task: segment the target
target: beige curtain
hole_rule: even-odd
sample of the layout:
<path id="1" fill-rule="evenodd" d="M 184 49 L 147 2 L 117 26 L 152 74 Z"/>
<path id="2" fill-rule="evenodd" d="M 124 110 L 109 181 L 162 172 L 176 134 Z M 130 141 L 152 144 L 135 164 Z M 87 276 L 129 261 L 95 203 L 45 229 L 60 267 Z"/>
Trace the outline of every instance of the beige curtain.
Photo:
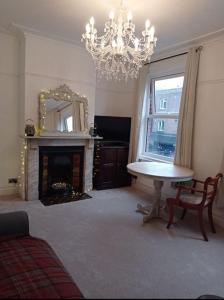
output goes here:
<path id="1" fill-rule="evenodd" d="M 196 91 L 198 71 L 200 54 L 201 47 L 194 47 L 189 50 L 186 64 L 184 82 L 181 100 L 178 125 L 177 134 L 176 151 L 174 160 L 174 164 L 182 166 L 192 168 L 192 149 L 193 137 L 194 115 L 195 107 Z"/>
<path id="2" fill-rule="evenodd" d="M 140 133 L 141 130 L 143 125 L 142 118 L 142 117 L 144 113 L 143 107 L 144 109 L 144 102 L 146 97 L 147 91 L 147 80 L 149 65 L 146 65 L 141 68 L 139 76 L 137 91 L 137 97 L 135 110 L 135 114 L 133 119 L 132 130 L 130 145 L 129 160 L 129 161 L 133 162 L 138 160 L 139 143 L 140 144 L 141 143 L 140 138 L 141 138 Z"/>
<path id="3" fill-rule="evenodd" d="M 220 184 L 219 186 L 218 193 L 216 199 L 216 206 L 219 207 L 224 207 L 224 180 L 222 179 Z M 224 176 L 224 152 L 223 150 L 223 155 L 221 164 L 219 172 L 223 174 Z"/>

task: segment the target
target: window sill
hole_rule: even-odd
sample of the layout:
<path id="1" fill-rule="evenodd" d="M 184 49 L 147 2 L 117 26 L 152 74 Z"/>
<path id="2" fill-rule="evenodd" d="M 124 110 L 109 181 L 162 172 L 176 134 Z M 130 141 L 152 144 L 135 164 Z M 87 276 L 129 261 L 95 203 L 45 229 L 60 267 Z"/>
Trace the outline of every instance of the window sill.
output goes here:
<path id="1" fill-rule="evenodd" d="M 173 160 L 172 160 L 168 158 L 169 159 L 164 159 L 156 157 L 143 155 L 140 155 L 138 158 L 138 160 L 143 161 L 149 161 L 162 162 L 164 163 L 173 164 Z"/>

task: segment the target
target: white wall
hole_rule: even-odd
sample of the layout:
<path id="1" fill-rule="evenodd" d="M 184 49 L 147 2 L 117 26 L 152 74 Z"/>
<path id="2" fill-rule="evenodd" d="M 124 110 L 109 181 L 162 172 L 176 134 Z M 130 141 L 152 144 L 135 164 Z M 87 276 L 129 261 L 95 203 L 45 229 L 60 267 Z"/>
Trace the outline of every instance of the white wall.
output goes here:
<path id="1" fill-rule="evenodd" d="M 18 135 L 18 60 L 18 52 L 19 44 L 17 39 L 9 34 L 0 32 L 0 89 L 1 93 L 0 106 L 0 173 L 0 195 L 15 193 L 15 184 L 8 184 L 8 178 L 17 178 L 18 174 L 19 158 Z"/>
<path id="2" fill-rule="evenodd" d="M 93 121 L 95 106 L 95 87 L 96 83 L 95 76 L 95 69 L 91 57 L 84 49 L 73 44 L 26 33 L 25 36 L 25 63 L 24 67 L 25 79 L 25 120 L 29 118 L 33 119 L 36 125 L 38 124 L 38 96 L 41 90 L 47 90 L 56 88 L 63 84 L 67 84 L 74 92 L 87 96 L 89 111 L 89 123 Z"/>
<path id="3" fill-rule="evenodd" d="M 223 128 L 224 118 L 224 98 L 223 94 L 224 88 L 224 36 L 216 40 L 212 40 L 208 42 L 204 43 L 202 52 L 201 52 L 199 72 L 197 97 L 196 108 L 194 145 L 193 158 L 193 163 L 195 171 L 197 177 L 202 178 L 215 174 L 220 170 L 222 158 L 224 154 L 224 132 Z"/>
<path id="4" fill-rule="evenodd" d="M 136 100 L 136 96 L 137 80 L 131 80 L 126 83 L 122 81 L 123 82 L 108 81 L 104 79 L 97 79 L 96 86 L 96 99 L 95 114 L 98 115 L 110 116 L 133 117 L 134 113 Z"/>

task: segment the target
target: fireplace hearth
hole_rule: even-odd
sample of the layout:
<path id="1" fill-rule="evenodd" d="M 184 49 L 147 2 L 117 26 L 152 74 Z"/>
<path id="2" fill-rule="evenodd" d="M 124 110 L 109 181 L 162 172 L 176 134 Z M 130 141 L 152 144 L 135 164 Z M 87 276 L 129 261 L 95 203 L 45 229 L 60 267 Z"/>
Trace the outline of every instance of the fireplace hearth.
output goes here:
<path id="1" fill-rule="evenodd" d="M 43 146 L 39 148 L 39 199 L 49 201 L 63 201 L 64 198 L 68 198 L 73 199 L 78 195 L 82 195 L 83 191 L 83 178 L 84 156 L 84 146 L 71 146 L 67 147 L 59 146 Z"/>

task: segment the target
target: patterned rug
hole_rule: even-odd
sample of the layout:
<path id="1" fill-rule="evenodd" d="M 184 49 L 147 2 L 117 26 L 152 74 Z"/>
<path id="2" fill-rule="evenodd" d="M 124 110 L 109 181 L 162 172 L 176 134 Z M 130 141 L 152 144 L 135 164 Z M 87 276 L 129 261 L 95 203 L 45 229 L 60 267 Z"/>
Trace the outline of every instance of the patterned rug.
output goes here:
<path id="1" fill-rule="evenodd" d="M 71 202 L 88 199 L 93 197 L 90 196 L 86 193 L 75 193 L 77 194 L 66 195 L 62 195 L 58 196 L 58 195 L 53 196 L 45 197 L 44 198 L 39 201 L 41 201 L 43 205 L 48 206 L 58 204 L 66 203 Z"/>

